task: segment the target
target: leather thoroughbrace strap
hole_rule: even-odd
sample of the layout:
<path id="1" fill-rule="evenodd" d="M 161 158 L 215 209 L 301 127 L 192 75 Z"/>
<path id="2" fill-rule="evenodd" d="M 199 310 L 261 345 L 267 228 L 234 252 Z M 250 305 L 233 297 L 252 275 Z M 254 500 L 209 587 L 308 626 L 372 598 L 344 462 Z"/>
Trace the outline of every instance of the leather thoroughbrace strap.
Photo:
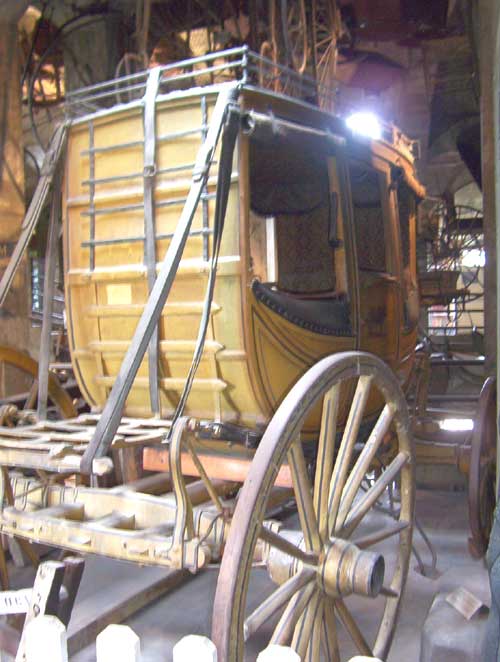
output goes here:
<path id="1" fill-rule="evenodd" d="M 233 156 L 240 123 L 240 115 L 238 109 L 229 107 L 227 118 L 223 130 L 216 194 L 216 202 L 214 218 L 213 241 L 213 251 L 211 259 L 208 280 L 198 334 L 192 361 L 182 394 L 173 417 L 171 431 L 174 429 L 174 424 L 182 414 L 192 386 L 193 381 L 201 360 L 205 344 L 207 330 L 210 318 L 216 277 L 217 267 L 231 182 Z"/>

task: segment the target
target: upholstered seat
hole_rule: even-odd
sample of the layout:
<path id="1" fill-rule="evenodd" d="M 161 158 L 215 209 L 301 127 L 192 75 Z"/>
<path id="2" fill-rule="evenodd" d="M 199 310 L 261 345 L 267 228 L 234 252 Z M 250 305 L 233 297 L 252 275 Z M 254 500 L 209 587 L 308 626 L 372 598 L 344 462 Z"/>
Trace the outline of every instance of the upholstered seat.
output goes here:
<path id="1" fill-rule="evenodd" d="M 269 285 L 255 280 L 252 285 L 252 290 L 257 300 L 292 323 L 304 328 L 323 335 L 346 336 L 352 335 L 352 330 L 350 318 L 349 304 L 344 296 L 335 296 L 319 298 L 304 298 L 282 292 Z"/>

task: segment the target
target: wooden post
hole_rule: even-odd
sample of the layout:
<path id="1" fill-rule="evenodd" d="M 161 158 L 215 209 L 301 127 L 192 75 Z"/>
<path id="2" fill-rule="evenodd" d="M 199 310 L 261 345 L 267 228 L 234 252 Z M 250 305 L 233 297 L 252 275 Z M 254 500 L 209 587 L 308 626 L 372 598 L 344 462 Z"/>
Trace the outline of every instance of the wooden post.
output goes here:
<path id="1" fill-rule="evenodd" d="M 59 165 L 54 176 L 49 226 L 45 259 L 43 298 L 43 310 L 38 379 L 38 391 L 37 414 L 38 420 L 45 420 L 47 416 L 49 371 L 49 363 L 52 351 L 52 320 L 56 273 L 56 267 L 61 211 L 61 199 L 62 169 Z"/>
<path id="2" fill-rule="evenodd" d="M 173 662 L 190 662 L 196 660 L 196 662 L 217 662 L 217 651 L 213 642 L 206 637 L 197 635 L 188 635 L 181 639 L 173 648 Z"/>
<path id="3" fill-rule="evenodd" d="M 486 259 L 484 278 L 484 288 L 486 376 L 497 373 L 497 382 L 500 378 L 500 365 L 497 360 L 498 328 L 498 316 L 500 312 L 500 305 L 498 301 L 500 290 L 497 286 L 500 275 L 500 259 L 496 259 L 500 248 L 500 156 L 499 137 L 500 107 L 498 91 L 500 83 L 500 6 L 496 0 L 479 0 L 477 7 L 480 35 L 479 44 L 480 58 L 481 107 L 482 165 L 484 236 Z M 497 488 L 499 484 L 500 466 L 500 444 L 497 443 Z"/>
<path id="4" fill-rule="evenodd" d="M 140 662 L 140 639 L 130 627 L 123 625 L 109 625 L 97 636 L 96 645 L 97 662 L 110 662 L 117 659 L 121 662 Z"/>
<path id="5" fill-rule="evenodd" d="M 2 220 L 0 227 L 0 277 L 8 266 L 9 258 L 22 227 L 25 209 L 24 186 L 24 165 L 21 97 L 19 67 L 19 49 L 17 29 L 17 22 L 26 7 L 26 2 L 12 2 L 8 0 L 0 0 L 0 216 Z M 29 318 L 27 301 L 29 296 L 28 263 L 24 258 L 5 301 L 0 329 L 0 344 L 14 345 L 19 349 L 31 350 L 37 346 L 36 334 L 32 332 Z M 25 376 L 3 366 L 0 375 L 0 397 L 13 393 L 25 391 L 28 386 Z"/>
<path id="6" fill-rule="evenodd" d="M 68 662 L 66 628 L 56 616 L 43 615 L 31 621 L 28 625 L 25 632 L 25 656 L 26 662 L 64 662 Z"/>
<path id="7" fill-rule="evenodd" d="M 39 566 L 33 588 L 31 602 L 27 614 L 16 658 L 16 662 L 27 662 L 26 651 L 26 633 L 30 623 L 43 615 L 56 615 L 59 604 L 59 594 L 63 579 L 65 566 L 62 562 L 48 561 Z"/>
<path id="8" fill-rule="evenodd" d="M 64 600 L 59 603 L 57 615 L 63 624 L 67 627 L 69 623 L 74 604 L 84 570 L 85 560 L 81 557 L 71 556 L 64 559 L 65 570 L 63 580 L 63 586 L 66 590 L 66 596 Z"/>
<path id="9" fill-rule="evenodd" d="M 300 662 L 301 659 L 297 653 L 292 648 L 273 644 L 268 647 L 258 655 L 257 662 Z"/>
<path id="10" fill-rule="evenodd" d="M 499 137 L 498 123 L 499 119 L 498 85 L 500 81 L 498 60 L 500 56 L 497 33 L 497 27 L 500 16 L 497 3 L 490 0 L 482 0 L 478 5 L 478 11 L 480 27 L 480 60 L 481 106 L 482 158 L 483 220 L 486 261 L 484 272 L 484 289 L 486 376 L 494 374 L 497 355 L 497 291 L 496 293 L 498 239 L 496 229 L 500 212 L 500 188 L 498 178 L 500 174 L 498 141 Z"/>

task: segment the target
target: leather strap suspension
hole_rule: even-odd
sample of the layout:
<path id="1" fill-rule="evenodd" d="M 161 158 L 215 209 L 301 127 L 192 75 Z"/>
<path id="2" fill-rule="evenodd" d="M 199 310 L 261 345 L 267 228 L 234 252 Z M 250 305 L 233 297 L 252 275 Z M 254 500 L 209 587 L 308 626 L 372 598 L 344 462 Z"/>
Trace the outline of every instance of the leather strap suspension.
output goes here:
<path id="1" fill-rule="evenodd" d="M 174 424 L 183 413 L 192 385 L 195 375 L 201 360 L 205 344 L 207 330 L 210 318 L 216 277 L 217 267 L 231 182 L 232 166 L 235 145 L 238 134 L 240 115 L 236 109 L 230 107 L 223 132 L 217 184 L 213 236 L 213 248 L 209 271 L 208 280 L 198 334 L 192 361 L 182 394 L 174 414 L 170 431 L 174 430 Z"/>

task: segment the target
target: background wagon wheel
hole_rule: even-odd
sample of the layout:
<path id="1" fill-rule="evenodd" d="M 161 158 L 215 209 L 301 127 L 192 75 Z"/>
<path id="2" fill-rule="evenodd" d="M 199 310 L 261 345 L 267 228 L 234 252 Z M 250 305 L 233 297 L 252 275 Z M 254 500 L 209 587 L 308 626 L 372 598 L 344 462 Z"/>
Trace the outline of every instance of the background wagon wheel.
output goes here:
<path id="1" fill-rule="evenodd" d="M 496 409 L 497 389 L 495 377 L 489 377 L 485 380 L 479 399 L 477 412 L 474 423 L 469 464 L 468 490 L 469 520 L 471 535 L 469 542 L 469 548 L 472 555 L 479 558 L 486 553 L 493 521 L 496 502 L 496 466 L 497 432 Z"/>
<path id="2" fill-rule="evenodd" d="M 47 46 L 39 53 L 35 45 L 26 66 L 27 79 L 26 84 L 26 99 L 34 138 L 43 152 L 47 150 L 53 130 L 54 124 L 64 120 L 65 80 L 71 71 L 72 89 L 77 89 L 97 82 L 98 74 L 82 64 L 74 41 L 77 34 L 91 25 L 106 21 L 108 11 L 98 10 L 89 13 L 83 13 L 73 16 L 51 33 L 48 22 L 46 37 L 40 42 Z"/>
<path id="3" fill-rule="evenodd" d="M 285 50 L 285 63 L 289 65 L 293 66 L 294 70 L 302 74 L 307 69 L 309 51 L 308 40 L 307 17 L 305 0 L 282 0 L 281 18 L 282 22 L 283 39 Z"/>
<path id="4" fill-rule="evenodd" d="M 341 23 L 336 0 L 312 0 L 312 50 L 313 64 L 318 86 L 318 95 L 320 107 L 333 112 L 335 103 L 336 73 L 337 68 L 338 42 L 341 30 Z"/>
<path id="5" fill-rule="evenodd" d="M 26 381 L 27 387 L 25 392 L 26 396 L 22 405 L 23 409 L 32 409 L 36 406 L 36 402 L 38 381 L 38 363 L 25 353 L 10 347 L 0 346 L 0 365 L 5 369 L 13 370 L 26 376 Z M 72 400 L 68 394 L 59 383 L 58 379 L 53 373 L 49 373 L 49 381 L 48 386 L 49 400 L 55 407 L 59 416 L 63 418 L 69 418 L 77 416 L 77 412 Z M 9 376 L 8 374 L 3 378 L 8 381 Z M 4 425 L 9 421 L 5 420 L 0 424 Z M 4 414 L 9 414 L 6 410 Z"/>
<path id="6" fill-rule="evenodd" d="M 413 453 L 406 402 L 395 377 L 381 360 L 367 353 L 345 352 L 323 359 L 304 375 L 285 398 L 265 432 L 238 500 L 222 562 L 214 604 L 212 636 L 222 662 L 241 662 L 259 636 L 257 652 L 271 643 L 292 645 L 302 659 L 311 662 L 323 659 L 335 661 L 345 660 L 357 653 L 385 658 L 391 643 L 407 576 L 411 549 L 414 497 Z M 279 529 L 268 523 L 263 526 L 268 500 L 280 468 L 289 468 L 298 512 L 298 530 Z M 314 483 L 310 479 L 300 436 L 311 413 L 320 407 L 322 411 Z M 262 576 L 256 577 L 261 571 L 251 569 L 255 559 L 264 558 L 269 569 L 281 554 L 282 584 L 259 604 L 255 605 L 255 595 L 263 595 Z M 381 411 L 364 444 L 359 444 L 360 430 L 366 420 L 367 406 L 378 396 Z M 368 607 L 372 618 L 374 608 L 380 611 L 380 624 L 376 632 L 361 631 L 370 626 L 362 621 Z M 385 502 L 387 487 L 398 485 L 398 507 L 390 510 Z M 385 456 L 382 470 L 376 478 L 371 471 L 382 451 Z M 337 431 L 342 420 L 346 420 L 339 445 Z M 256 590 L 249 591 L 249 583 L 260 582 Z"/>

